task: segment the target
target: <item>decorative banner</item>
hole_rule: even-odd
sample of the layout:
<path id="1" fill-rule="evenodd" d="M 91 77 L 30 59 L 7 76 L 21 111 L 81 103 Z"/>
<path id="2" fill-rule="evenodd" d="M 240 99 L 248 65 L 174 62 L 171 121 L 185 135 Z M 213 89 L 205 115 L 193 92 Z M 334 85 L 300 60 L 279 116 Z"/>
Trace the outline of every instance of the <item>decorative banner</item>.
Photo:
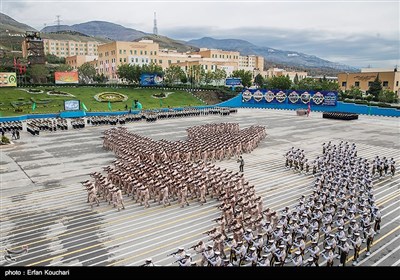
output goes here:
<path id="1" fill-rule="evenodd" d="M 257 90 L 253 95 L 254 100 L 258 102 L 259 102 L 263 99 L 263 95 L 261 91 Z"/>
<path id="2" fill-rule="evenodd" d="M 242 93 L 242 97 L 245 102 L 247 102 L 251 100 L 252 95 L 250 91 L 248 90 L 246 90 L 246 91 Z"/>
<path id="3" fill-rule="evenodd" d="M 284 91 L 280 90 L 258 89 L 247 89 L 242 92 L 242 102 L 248 102 L 254 104 L 277 104 L 300 105 L 309 104 L 319 106 L 336 106 L 338 93 L 334 91 L 323 91 L 319 92 L 309 91 L 298 91 L 288 90 Z"/>
<path id="4" fill-rule="evenodd" d="M 16 87 L 17 85 L 16 73 L 14 72 L 0 72 L 0 87 Z"/>
<path id="5" fill-rule="evenodd" d="M 161 85 L 163 82 L 163 77 L 157 74 L 141 74 L 140 79 L 140 85 L 143 86 Z"/>
<path id="6" fill-rule="evenodd" d="M 301 101 L 305 104 L 309 103 L 311 99 L 311 95 L 307 92 L 303 92 L 305 93 L 302 93 L 300 97 Z"/>
<path id="7" fill-rule="evenodd" d="M 55 83 L 58 84 L 78 84 L 79 82 L 78 72 L 74 71 L 76 72 L 55 72 Z"/>
<path id="8" fill-rule="evenodd" d="M 337 93 L 333 92 L 325 92 L 327 93 L 323 93 L 325 98 L 324 99 L 323 105 L 328 106 L 336 106 L 337 104 Z"/>
<path id="9" fill-rule="evenodd" d="M 285 101 L 287 96 L 285 95 L 287 94 L 282 91 L 278 91 L 280 92 L 276 93 L 276 97 L 275 97 L 277 101 L 281 103 Z"/>
<path id="10" fill-rule="evenodd" d="M 291 92 L 288 96 L 289 101 L 292 103 L 297 103 L 300 97 L 299 96 L 297 92 L 293 91 L 294 92 Z"/>
<path id="11" fill-rule="evenodd" d="M 275 96 L 275 94 L 271 91 L 270 90 L 266 92 L 265 96 L 265 100 L 269 103 L 270 103 L 274 100 Z"/>
<path id="12" fill-rule="evenodd" d="M 318 92 L 314 94 L 312 98 L 313 102 L 317 105 L 321 105 L 324 100 L 324 95 L 322 93 Z"/>

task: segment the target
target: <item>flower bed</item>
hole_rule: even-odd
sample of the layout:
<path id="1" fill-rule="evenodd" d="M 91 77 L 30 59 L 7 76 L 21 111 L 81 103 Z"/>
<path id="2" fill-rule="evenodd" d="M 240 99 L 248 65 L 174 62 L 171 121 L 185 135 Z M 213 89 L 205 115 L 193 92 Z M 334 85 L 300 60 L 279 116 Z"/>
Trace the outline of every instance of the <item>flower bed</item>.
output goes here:
<path id="1" fill-rule="evenodd" d="M 123 102 L 128 100 L 128 96 L 125 95 L 117 92 L 103 92 L 98 94 L 97 94 L 93 97 L 99 102 Z"/>
<path id="2" fill-rule="evenodd" d="M 174 92 L 160 92 L 162 93 L 154 94 L 151 96 L 154 98 L 163 99 L 169 97 L 167 96 L 171 94 Z"/>
<path id="3" fill-rule="evenodd" d="M 75 96 L 69 93 L 55 90 L 50 90 L 52 91 L 47 91 L 47 95 L 54 96 L 68 96 L 73 97 Z"/>

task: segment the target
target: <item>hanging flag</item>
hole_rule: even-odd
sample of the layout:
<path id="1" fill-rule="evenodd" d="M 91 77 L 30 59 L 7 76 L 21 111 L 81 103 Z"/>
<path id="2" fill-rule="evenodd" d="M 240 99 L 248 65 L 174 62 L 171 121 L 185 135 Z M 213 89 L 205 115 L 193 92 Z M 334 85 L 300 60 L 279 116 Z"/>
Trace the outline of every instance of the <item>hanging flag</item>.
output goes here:
<path id="1" fill-rule="evenodd" d="M 36 102 L 33 102 L 32 107 L 32 113 L 36 108 Z"/>
<path id="2" fill-rule="evenodd" d="M 112 111 L 111 102 L 109 100 L 108 105 L 108 107 L 110 111 Z"/>
<path id="3" fill-rule="evenodd" d="M 17 63 L 15 56 L 13 62 L 14 63 L 14 67 L 16 67 Z"/>
<path id="4" fill-rule="evenodd" d="M 88 110 L 84 103 L 82 101 L 81 105 L 82 103 L 82 107 L 84 111 L 88 111 Z"/>

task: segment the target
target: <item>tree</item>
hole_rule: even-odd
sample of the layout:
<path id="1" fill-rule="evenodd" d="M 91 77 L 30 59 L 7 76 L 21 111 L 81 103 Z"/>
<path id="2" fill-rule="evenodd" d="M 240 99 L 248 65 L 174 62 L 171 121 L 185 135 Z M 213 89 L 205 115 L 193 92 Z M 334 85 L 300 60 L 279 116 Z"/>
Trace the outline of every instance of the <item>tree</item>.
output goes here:
<path id="1" fill-rule="evenodd" d="M 176 65 L 171 65 L 170 67 L 165 70 L 164 79 L 168 84 L 174 84 L 181 81 L 182 80 L 182 76 L 185 76 L 185 74 L 181 67 Z"/>
<path id="2" fill-rule="evenodd" d="M 258 73 L 254 79 L 254 82 L 257 86 L 262 87 L 264 85 L 265 81 L 262 75 L 259 72 L 259 75 Z"/>
<path id="3" fill-rule="evenodd" d="M 380 92 L 378 96 L 378 101 L 383 102 L 389 103 L 393 103 L 397 102 L 397 96 L 395 92 L 388 90 L 384 90 Z"/>
<path id="4" fill-rule="evenodd" d="M 68 72 L 73 70 L 73 69 L 70 65 L 64 64 L 60 64 L 55 68 L 55 72 Z"/>
<path id="5" fill-rule="evenodd" d="M 39 64 L 35 64 L 37 65 L 32 65 L 28 70 L 30 74 L 31 79 L 33 83 L 46 83 L 47 81 L 47 77 L 49 74 L 49 70 L 44 66 L 46 65 Z"/>
<path id="6" fill-rule="evenodd" d="M 214 73 L 212 71 L 208 70 L 209 71 L 205 72 L 204 77 L 203 75 L 204 82 L 207 86 L 208 85 L 213 81 L 214 77 Z"/>
<path id="7" fill-rule="evenodd" d="M 192 83 L 190 84 L 199 85 L 201 81 L 202 81 L 205 74 L 205 71 L 201 65 L 194 65 L 189 67 L 188 72 L 189 81 Z"/>
<path id="8" fill-rule="evenodd" d="M 346 93 L 352 97 L 354 99 L 362 99 L 363 93 L 358 87 L 351 86 L 350 91 L 349 89 Z"/>
<path id="9" fill-rule="evenodd" d="M 214 73 L 213 79 L 216 85 L 220 85 L 219 84 L 221 80 L 225 80 L 225 79 L 227 75 L 225 70 L 223 69 L 217 68 Z"/>
<path id="10" fill-rule="evenodd" d="M 78 67 L 78 69 L 79 79 L 81 83 L 90 83 L 95 80 L 94 79 L 96 75 L 96 71 L 93 65 L 87 62 Z"/>
<path id="11" fill-rule="evenodd" d="M 382 91 L 382 84 L 380 80 L 379 79 L 379 72 L 375 79 L 370 86 L 367 92 L 367 93 L 372 95 L 377 102 L 379 95 Z"/>
<path id="12" fill-rule="evenodd" d="M 141 73 L 157 74 L 161 76 L 164 74 L 163 71 L 162 67 L 154 63 L 149 63 L 151 64 L 146 64 L 141 67 Z"/>
<path id="13" fill-rule="evenodd" d="M 45 57 L 45 61 L 49 63 L 50 64 L 65 64 L 65 60 L 66 61 L 64 57 L 60 57 L 62 58 L 55 56 L 57 55 L 50 54 L 46 54 Z"/>
<path id="14" fill-rule="evenodd" d="M 117 67 L 117 74 L 120 79 L 125 79 L 129 82 L 139 83 L 140 79 L 140 75 L 142 74 L 142 70 L 140 66 L 139 65 L 135 65 L 123 64 Z"/>
<path id="15" fill-rule="evenodd" d="M 245 87 L 250 87 L 252 82 L 252 74 L 250 71 L 246 71 L 242 69 L 243 70 L 237 70 L 233 71 L 232 76 L 233 77 L 241 78 L 242 85 Z"/>
<path id="16" fill-rule="evenodd" d="M 96 82 L 100 83 L 104 83 L 108 81 L 108 78 L 102 73 L 100 74 L 96 74 L 93 79 Z"/>
<path id="17" fill-rule="evenodd" d="M 296 85 L 298 85 L 299 81 L 299 78 L 297 72 L 294 78 L 293 83 Z"/>
<path id="18" fill-rule="evenodd" d="M 273 89 L 286 90 L 290 89 L 292 83 L 291 82 L 290 78 L 287 76 L 275 76 L 269 79 L 269 86 Z"/>

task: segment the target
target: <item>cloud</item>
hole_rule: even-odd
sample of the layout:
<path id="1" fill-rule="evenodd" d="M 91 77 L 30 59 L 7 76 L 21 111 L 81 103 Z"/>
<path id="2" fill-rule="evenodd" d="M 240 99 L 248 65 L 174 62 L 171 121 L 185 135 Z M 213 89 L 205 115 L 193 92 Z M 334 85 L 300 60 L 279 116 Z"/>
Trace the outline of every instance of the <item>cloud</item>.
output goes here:
<path id="1" fill-rule="evenodd" d="M 391 67 L 399 63 L 399 42 L 398 38 L 391 38 L 387 36 L 383 36 L 359 34 L 344 34 L 323 30 L 299 30 L 272 28 L 241 28 L 229 29 L 207 28 L 196 27 L 191 29 L 183 28 L 179 29 L 177 28 L 165 30 L 165 35 L 178 39 L 185 40 L 196 39 L 207 36 L 219 39 L 244 39 L 258 46 L 267 47 L 290 51 L 295 51 L 317 56 L 324 59 L 357 67 L 364 67 L 374 62 L 374 64 L 387 64 L 386 67 Z"/>

